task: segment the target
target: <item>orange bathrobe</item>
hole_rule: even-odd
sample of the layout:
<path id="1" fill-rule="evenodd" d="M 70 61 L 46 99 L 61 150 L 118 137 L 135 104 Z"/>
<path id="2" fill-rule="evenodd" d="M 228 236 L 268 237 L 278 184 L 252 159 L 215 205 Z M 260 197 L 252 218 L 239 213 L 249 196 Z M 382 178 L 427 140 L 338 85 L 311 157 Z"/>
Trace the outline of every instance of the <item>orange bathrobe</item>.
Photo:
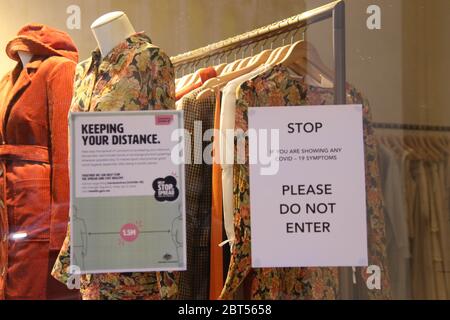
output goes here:
<path id="1" fill-rule="evenodd" d="M 50 272 L 66 234 L 69 206 L 68 156 L 68 112 L 72 98 L 74 73 L 78 59 L 77 47 L 66 33 L 41 25 L 28 25 L 21 30 L 16 38 L 9 43 L 6 50 L 9 57 L 18 62 L 17 67 L 0 81 L 0 277 L 0 299 L 67 299 L 77 295 L 51 277 Z M 18 51 L 24 51 L 33 55 L 32 61 L 23 68 L 18 55 Z"/>

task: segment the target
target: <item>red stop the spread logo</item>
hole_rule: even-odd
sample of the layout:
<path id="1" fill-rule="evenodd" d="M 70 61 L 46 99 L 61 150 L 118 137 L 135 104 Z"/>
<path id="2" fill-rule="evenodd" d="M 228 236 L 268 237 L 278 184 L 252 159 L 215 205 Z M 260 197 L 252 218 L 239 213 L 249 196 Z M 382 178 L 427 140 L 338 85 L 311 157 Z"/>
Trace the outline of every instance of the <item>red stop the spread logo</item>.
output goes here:
<path id="1" fill-rule="evenodd" d="M 156 125 L 159 126 L 169 125 L 173 122 L 174 118 L 174 116 L 172 115 L 158 115 L 160 116 L 156 116 Z"/>

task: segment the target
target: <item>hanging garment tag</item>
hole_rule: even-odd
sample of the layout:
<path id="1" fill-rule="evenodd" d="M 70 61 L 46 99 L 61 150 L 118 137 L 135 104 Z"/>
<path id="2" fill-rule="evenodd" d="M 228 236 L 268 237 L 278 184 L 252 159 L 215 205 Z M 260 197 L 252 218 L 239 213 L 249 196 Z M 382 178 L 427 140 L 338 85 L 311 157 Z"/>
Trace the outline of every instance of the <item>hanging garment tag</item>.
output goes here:
<path id="1" fill-rule="evenodd" d="M 367 237 L 367 221 L 365 163 L 363 125 L 363 112 L 361 104 L 340 106 L 283 107 L 249 108 L 249 130 L 247 134 L 249 140 L 250 182 L 251 246 L 253 268 L 290 267 L 337 267 L 368 266 Z"/>

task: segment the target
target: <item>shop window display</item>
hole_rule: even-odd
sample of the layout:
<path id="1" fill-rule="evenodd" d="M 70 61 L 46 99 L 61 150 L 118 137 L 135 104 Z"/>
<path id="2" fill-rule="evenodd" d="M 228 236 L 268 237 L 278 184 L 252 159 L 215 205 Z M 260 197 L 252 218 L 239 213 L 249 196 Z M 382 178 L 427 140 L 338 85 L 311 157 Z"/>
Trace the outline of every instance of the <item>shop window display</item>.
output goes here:
<path id="1" fill-rule="evenodd" d="M 289 1 L 207 1 L 94 1 L 80 5 L 64 1 L 45 1 L 53 4 L 47 15 L 22 8 L 37 5 L 25 0 L 1 2 L 16 18 L 2 18 L 0 45 L 5 49 L 0 68 L 5 75 L 0 84 L 0 113 L 1 119 L 0 174 L 3 193 L 0 202 L 0 300 L 345 300 L 349 299 L 450 300 L 450 117 L 445 86 L 448 64 L 444 62 L 450 50 L 445 40 L 450 30 L 445 14 L 450 8 L 448 1 L 401 0 Z M 368 210 L 359 213 L 367 220 L 367 262 L 364 266 L 304 266 L 300 251 L 296 265 L 288 267 L 256 268 L 253 247 L 255 204 L 251 202 L 256 186 L 251 184 L 251 151 L 256 139 L 250 134 L 253 114 L 261 109 L 314 107 L 352 105 L 361 107 L 365 204 Z M 96 208 L 75 208 L 69 191 L 77 188 L 72 168 L 80 159 L 72 151 L 68 117 L 74 113 L 105 114 L 149 111 L 176 112 L 183 116 L 184 176 L 161 177 L 148 192 L 158 193 L 157 202 L 179 205 L 183 213 L 169 225 L 154 225 L 147 231 L 139 219 L 130 218 L 140 209 L 124 191 L 122 198 L 130 203 L 124 213 L 130 220 L 109 233 L 110 245 L 103 250 L 131 250 L 149 256 L 167 240 L 174 248 L 159 255 L 160 268 L 150 273 L 140 266 L 115 273 L 79 271 L 79 261 L 92 256 L 102 257 L 102 250 L 93 253 L 87 243 L 95 242 L 98 226 L 82 222 L 75 211 L 85 209 L 96 215 Z M 288 255 L 298 240 L 333 239 L 340 225 L 323 219 L 326 214 L 346 219 L 335 186 L 325 181 L 301 181 L 302 172 L 294 171 L 285 178 L 297 177 L 297 184 L 285 183 L 280 196 L 300 198 L 317 197 L 327 207 L 306 206 L 313 214 L 303 221 L 302 202 L 281 208 L 277 215 L 295 217 L 287 229 L 293 244 L 288 250 L 269 245 L 266 250 Z M 349 151 L 322 145 L 310 146 L 307 138 L 328 129 L 323 119 L 291 119 L 286 130 L 299 138 L 299 148 L 277 158 L 280 162 L 291 162 L 296 158 L 311 162 L 334 161 Z M 113 171 L 97 179 L 96 191 L 116 178 L 115 185 L 127 179 Z M 108 145 L 110 132 L 96 133 L 93 126 L 91 146 Z M 160 146 L 157 160 L 129 157 L 126 161 L 161 161 L 164 153 L 168 162 L 176 152 Z M 133 249 L 133 242 L 145 232 L 153 235 L 146 248 Z M 132 135 L 124 134 L 122 141 L 110 147 L 110 153 L 133 144 Z M 186 254 L 186 270 L 174 271 L 165 267 Z M 267 239 L 278 237 L 287 224 L 273 225 Z M 158 132 L 153 132 L 150 139 L 134 144 L 159 146 Z M 156 117 L 156 127 L 164 127 L 174 119 L 162 114 Z M 267 216 L 278 195 L 265 195 L 256 201 L 267 201 Z M 70 230 L 82 231 L 72 242 Z M 325 250 L 335 251 L 333 240 Z M 210 20 L 201 15 L 208 9 Z M 180 196 L 185 194 L 185 209 Z M 142 185 L 147 173 L 142 171 Z"/>

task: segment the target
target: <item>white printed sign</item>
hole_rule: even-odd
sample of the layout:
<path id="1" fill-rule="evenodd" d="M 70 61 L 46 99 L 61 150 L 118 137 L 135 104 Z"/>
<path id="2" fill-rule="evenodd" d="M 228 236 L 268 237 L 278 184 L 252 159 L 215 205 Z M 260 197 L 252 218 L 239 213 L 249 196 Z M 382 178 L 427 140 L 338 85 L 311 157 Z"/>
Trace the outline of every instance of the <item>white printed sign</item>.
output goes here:
<path id="1" fill-rule="evenodd" d="M 254 268 L 285 267 L 333 267 L 368 266 L 365 169 L 362 105 L 348 105 L 343 106 L 288 107 L 274 108 L 253 108 L 249 110 L 249 128 L 254 134 L 249 134 L 250 156 L 251 221 L 252 239 L 252 263 Z M 264 156 L 270 155 L 271 161 L 260 161 Z"/>

